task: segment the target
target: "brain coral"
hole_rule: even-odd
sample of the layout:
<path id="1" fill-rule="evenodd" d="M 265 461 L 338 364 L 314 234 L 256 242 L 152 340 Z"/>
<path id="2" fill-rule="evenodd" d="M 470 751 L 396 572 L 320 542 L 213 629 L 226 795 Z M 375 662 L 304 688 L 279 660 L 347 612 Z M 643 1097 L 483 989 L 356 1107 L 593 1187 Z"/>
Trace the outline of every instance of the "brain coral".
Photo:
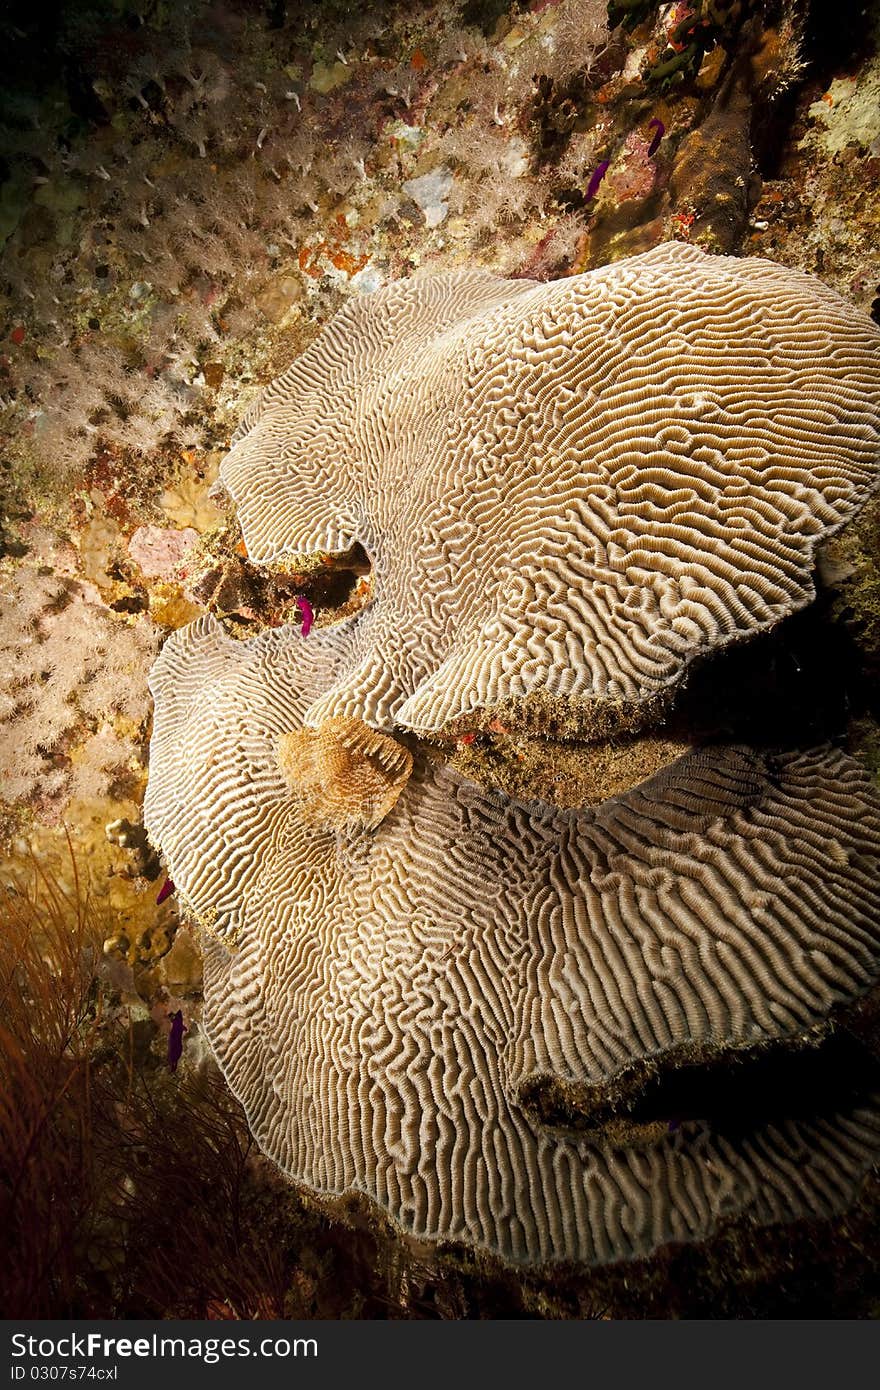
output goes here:
<path id="1" fill-rule="evenodd" d="M 287 555 L 363 545 L 375 565 L 375 601 L 350 633 L 350 654 L 335 683 L 305 715 L 309 725 L 340 714 L 386 729 L 397 724 L 432 731 L 458 716 L 540 694 L 565 697 L 587 727 L 599 708 L 635 707 L 673 685 L 694 656 L 767 627 L 811 599 L 813 554 L 818 541 L 849 518 L 876 483 L 880 420 L 880 331 L 814 278 L 764 260 L 715 257 L 676 242 L 583 275 L 549 283 L 503 280 L 486 273 L 460 270 L 400 283 L 348 303 L 321 335 L 247 414 L 220 473 L 237 506 L 249 553 L 256 561 L 279 561 Z"/>
<path id="2" fill-rule="evenodd" d="M 365 1192 L 418 1237 L 461 1239 L 517 1261 L 602 1261 L 642 1255 L 668 1239 L 700 1238 L 731 1216 L 771 1221 L 832 1212 L 846 1202 L 880 1151 L 880 1098 L 839 1094 L 816 1113 L 735 1125 L 698 1113 L 637 1147 L 616 1147 L 594 1120 L 620 1083 L 658 1060 L 800 1036 L 875 976 L 880 962 L 880 799 L 857 764 L 829 748 L 773 755 L 739 747 L 690 754 L 638 789 L 592 810 L 560 811 L 485 791 L 421 754 L 389 815 L 373 833 L 338 834 L 308 826 L 278 760 L 287 738 L 344 661 L 346 632 L 317 633 L 306 642 L 284 627 L 246 643 L 231 641 L 213 619 L 203 619 L 170 638 L 151 675 L 156 714 L 144 820 L 184 898 L 206 928 L 206 1027 L 216 1053 L 261 1145 L 288 1173 L 321 1193 Z M 540 1102 L 556 1088 L 577 1112 L 566 1130 L 548 1125 Z"/>

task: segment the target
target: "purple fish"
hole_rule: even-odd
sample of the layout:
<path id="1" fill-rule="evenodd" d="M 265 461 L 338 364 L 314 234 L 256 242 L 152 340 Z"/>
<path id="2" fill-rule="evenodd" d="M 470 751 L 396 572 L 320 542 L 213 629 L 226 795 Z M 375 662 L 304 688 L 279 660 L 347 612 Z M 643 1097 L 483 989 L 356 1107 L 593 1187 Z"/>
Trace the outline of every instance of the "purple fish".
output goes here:
<path id="1" fill-rule="evenodd" d="M 603 160 L 597 166 L 590 178 L 586 191 L 585 198 L 588 201 L 595 197 L 601 182 L 610 164 L 610 160 Z"/>
<path id="2" fill-rule="evenodd" d="M 178 1010 L 170 1015 L 171 1021 L 171 1028 L 168 1038 L 168 1065 L 171 1072 L 175 1072 L 183 1050 L 183 1036 L 185 1029 L 182 1011 Z"/>
<path id="3" fill-rule="evenodd" d="M 648 125 L 648 129 L 656 128 L 656 132 L 652 138 L 647 151 L 649 157 L 655 153 L 665 133 L 665 124 L 657 118 L 653 118 Z"/>
<path id="4" fill-rule="evenodd" d="M 170 895 L 176 891 L 175 885 L 170 877 L 166 877 L 165 881 L 156 898 L 156 904 L 160 906 Z"/>
<path id="5" fill-rule="evenodd" d="M 297 596 L 295 602 L 301 614 L 301 635 L 304 637 L 308 636 L 314 621 L 314 613 L 311 605 L 307 599 Z"/>

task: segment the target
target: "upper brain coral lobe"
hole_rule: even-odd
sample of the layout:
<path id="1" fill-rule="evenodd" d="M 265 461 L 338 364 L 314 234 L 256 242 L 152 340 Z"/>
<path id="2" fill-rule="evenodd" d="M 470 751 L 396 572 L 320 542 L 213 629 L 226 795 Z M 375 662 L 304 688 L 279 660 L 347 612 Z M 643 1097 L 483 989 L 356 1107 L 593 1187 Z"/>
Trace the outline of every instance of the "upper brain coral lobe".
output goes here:
<path id="1" fill-rule="evenodd" d="M 221 473 L 236 502 L 249 552 L 258 561 L 361 542 L 374 562 L 376 600 L 351 631 L 348 656 L 334 685 L 305 714 L 311 725 L 330 715 L 357 717 L 379 729 L 401 724 L 426 733 L 461 715 L 541 694 L 563 697 L 588 720 L 598 706 L 634 706 L 675 683 L 693 656 L 766 627 L 810 600 L 816 542 L 851 516 L 876 483 L 880 427 L 880 331 L 819 281 L 768 261 L 707 256 L 693 247 L 671 242 L 637 257 L 555 283 L 506 281 L 481 272 L 450 272 L 400 283 L 350 303 L 247 415 Z"/>

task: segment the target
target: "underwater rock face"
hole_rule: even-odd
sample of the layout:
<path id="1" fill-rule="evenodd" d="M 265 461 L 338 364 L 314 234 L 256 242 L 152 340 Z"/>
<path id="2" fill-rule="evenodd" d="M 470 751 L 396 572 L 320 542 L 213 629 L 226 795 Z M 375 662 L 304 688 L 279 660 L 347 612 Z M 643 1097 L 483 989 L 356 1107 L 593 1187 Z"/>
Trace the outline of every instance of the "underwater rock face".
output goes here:
<path id="1" fill-rule="evenodd" d="M 692 658 L 768 627 L 811 600 L 814 547 L 855 512 L 876 484 L 880 431 L 880 330 L 819 281 L 768 261 L 708 256 L 694 247 L 670 243 L 586 274 L 540 285 L 466 270 L 417 278 L 351 301 L 246 416 L 220 474 L 235 501 L 249 554 L 258 563 L 361 543 L 373 561 L 376 599 L 350 634 L 350 656 L 336 683 L 304 714 L 308 725 L 342 714 L 388 730 L 396 723 L 426 732 L 504 701 L 554 695 L 583 710 L 586 730 L 597 710 L 639 706 L 676 683 Z"/>
<path id="2" fill-rule="evenodd" d="M 321 1194 L 364 1192 L 416 1237 L 465 1241 L 517 1262 L 603 1262 L 645 1255 L 670 1240 L 701 1240 L 730 1218 L 770 1222 L 830 1214 L 845 1207 L 880 1152 L 880 1094 L 817 1100 L 815 1114 L 787 1113 L 788 1094 L 778 1096 L 779 1118 L 744 1124 L 694 1117 L 667 1132 L 668 1115 L 639 1146 L 619 1147 L 590 1123 L 590 1111 L 644 1064 L 803 1037 L 837 1003 L 863 990 L 880 966 L 880 798 L 857 763 L 828 747 L 774 756 L 739 747 L 691 753 L 644 785 L 591 811 L 560 811 L 487 792 L 419 754 L 393 809 L 373 833 L 335 834 L 308 826 L 279 762 L 287 738 L 338 672 L 348 635 L 273 630 L 250 642 L 231 641 L 213 619 L 203 619 L 171 637 L 151 674 L 156 713 L 144 823 L 164 854 L 179 893 L 205 928 L 205 1023 L 212 1046 L 261 1146 L 289 1175 Z M 561 1086 L 584 1122 L 564 1130 L 540 1122 L 541 1087 Z"/>
<path id="3" fill-rule="evenodd" d="M 23 563 L 14 574 L 4 573 L 0 603 L 0 795 L 7 802 L 39 798 L 45 812 L 58 811 L 73 798 L 97 796 L 108 784 L 119 783 L 138 758 L 137 722 L 142 712 L 141 687 L 158 646 L 158 631 L 142 616 L 132 623 L 103 606 L 95 585 L 62 573 L 52 574 L 49 567 Z"/>

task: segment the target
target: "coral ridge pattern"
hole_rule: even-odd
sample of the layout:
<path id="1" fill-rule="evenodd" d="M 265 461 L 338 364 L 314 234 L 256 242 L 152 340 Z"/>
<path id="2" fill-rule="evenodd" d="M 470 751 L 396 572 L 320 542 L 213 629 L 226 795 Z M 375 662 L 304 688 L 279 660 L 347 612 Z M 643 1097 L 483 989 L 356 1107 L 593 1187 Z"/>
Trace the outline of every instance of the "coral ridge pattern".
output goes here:
<path id="1" fill-rule="evenodd" d="M 739 1127 L 694 1116 L 635 1145 L 619 1146 L 590 1122 L 591 1100 L 631 1068 L 692 1046 L 711 1050 L 795 1040 L 878 974 L 880 799 L 861 767 L 829 746 L 776 755 L 737 746 L 691 753 L 630 793 L 590 810 L 562 811 L 483 790 L 421 753 L 393 808 L 377 829 L 333 832 L 307 824 L 278 760 L 279 741 L 296 729 L 346 658 L 347 629 L 315 634 L 306 643 L 289 626 L 237 643 L 208 617 L 172 636 L 151 673 L 156 715 L 144 819 L 187 905 L 206 928 L 205 1021 L 212 1046 L 261 1146 L 289 1175 L 321 1193 L 365 1192 L 413 1235 L 471 1243 L 516 1262 L 601 1261 L 640 1256 L 669 1240 L 699 1240 L 735 1216 L 766 1222 L 829 1214 L 845 1206 L 880 1151 L 880 1096 L 848 1097 L 811 1113 Z M 531 1102 L 553 1082 L 567 1086 L 576 1115 L 565 1130 L 543 1122 Z"/>
<path id="2" fill-rule="evenodd" d="M 451 271 L 401 282 L 352 300 L 247 413 L 220 472 L 235 501 L 249 553 L 258 563 L 361 543 L 374 563 L 375 600 L 351 632 L 349 658 L 304 718 L 310 726 L 343 714 L 382 729 L 436 730 L 458 717 L 537 695 L 565 698 L 571 708 L 638 706 L 676 683 L 692 658 L 770 626 L 810 600 L 816 543 L 850 517 L 876 484 L 880 423 L 880 331 L 815 278 L 762 259 L 709 256 L 693 246 L 669 242 L 638 256 L 556 282 L 508 281 L 481 271 Z"/>

